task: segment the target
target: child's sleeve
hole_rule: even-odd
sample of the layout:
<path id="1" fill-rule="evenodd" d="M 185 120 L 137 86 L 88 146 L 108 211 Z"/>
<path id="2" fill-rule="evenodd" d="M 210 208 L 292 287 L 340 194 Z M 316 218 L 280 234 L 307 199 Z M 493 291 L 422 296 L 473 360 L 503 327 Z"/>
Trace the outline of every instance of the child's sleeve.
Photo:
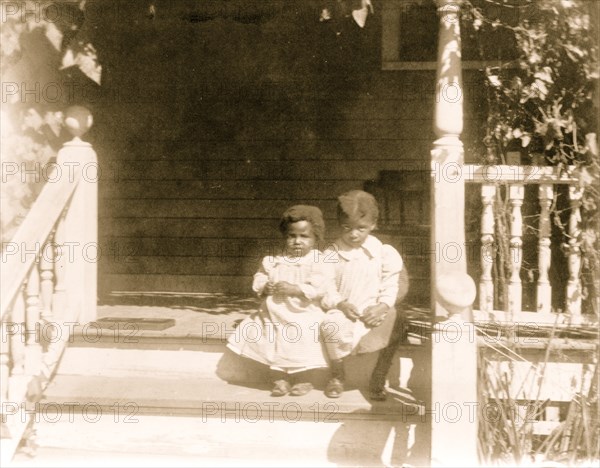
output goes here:
<path id="1" fill-rule="evenodd" d="M 307 281 L 299 286 L 305 297 L 310 300 L 314 300 L 323 297 L 330 288 L 334 281 L 334 271 L 332 265 L 324 262 L 323 259 L 324 258 L 323 254 L 319 253 L 319 261 L 315 263 L 311 269 L 311 274 Z"/>
<path id="2" fill-rule="evenodd" d="M 403 261 L 398 251 L 390 245 L 384 244 L 382 247 L 382 259 L 381 282 L 378 303 L 384 303 L 390 307 L 394 307 L 397 300 L 400 286 L 401 273 L 404 268 Z"/>
<path id="3" fill-rule="evenodd" d="M 324 295 L 321 301 L 322 308 L 326 311 L 328 310 L 335 309 L 337 306 L 343 299 L 342 295 L 338 292 L 336 276 L 336 265 L 340 260 L 336 250 L 332 249 L 329 249 L 324 252 L 324 262 L 328 272 L 327 281 L 324 285 Z"/>
<path id="4" fill-rule="evenodd" d="M 254 292 L 258 295 L 262 295 L 263 290 L 266 285 L 270 280 L 270 274 L 273 269 L 274 265 L 274 260 L 272 256 L 264 257 L 258 270 L 255 274 L 253 278 L 253 283 L 252 288 Z"/>

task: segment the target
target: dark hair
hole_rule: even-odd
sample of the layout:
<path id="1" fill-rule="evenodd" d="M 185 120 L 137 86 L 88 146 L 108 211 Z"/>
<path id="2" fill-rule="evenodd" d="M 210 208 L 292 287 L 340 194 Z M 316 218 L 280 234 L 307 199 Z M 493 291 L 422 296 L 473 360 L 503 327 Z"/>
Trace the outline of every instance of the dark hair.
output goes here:
<path id="1" fill-rule="evenodd" d="M 294 205 L 284 212 L 280 221 L 279 228 L 280 232 L 285 235 L 288 231 L 289 225 L 301 221 L 306 221 L 310 223 L 315 236 L 318 241 L 323 241 L 325 225 L 322 213 L 318 207 L 309 205 Z"/>
<path id="2" fill-rule="evenodd" d="M 346 192 L 338 197 L 337 212 L 338 222 L 346 218 L 352 221 L 360 221 L 368 218 L 376 224 L 378 219 L 379 213 L 378 204 L 373 195 L 361 190 L 353 190 Z"/>

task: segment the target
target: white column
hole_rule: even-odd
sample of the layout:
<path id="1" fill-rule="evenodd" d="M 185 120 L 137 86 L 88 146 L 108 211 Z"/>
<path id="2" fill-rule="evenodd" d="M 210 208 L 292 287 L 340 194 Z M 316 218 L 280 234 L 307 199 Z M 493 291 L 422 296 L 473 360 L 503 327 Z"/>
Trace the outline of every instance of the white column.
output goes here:
<path id="1" fill-rule="evenodd" d="M 431 152 L 432 176 L 432 206 L 431 210 L 432 238 L 432 308 L 437 318 L 448 317 L 447 321 L 435 324 L 432 337 L 431 460 L 432 466 L 475 466 L 477 462 L 477 415 L 475 409 L 477 402 L 477 347 L 472 325 L 472 306 L 476 293 L 475 282 L 467 275 L 466 262 L 464 210 L 463 147 L 460 137 L 463 126 L 463 98 L 462 91 L 460 32 L 458 12 L 459 2 L 448 0 L 437 0 L 440 23 L 434 127 L 437 138 Z"/>
<path id="2" fill-rule="evenodd" d="M 57 163 L 63 167 L 63 173 L 71 174 L 74 166 L 81 171 L 81 179 L 75 191 L 65 219 L 65 236 L 70 242 L 76 241 L 74 262 L 68 262 L 66 275 L 67 287 L 68 316 L 82 323 L 86 323 L 95 320 L 97 303 L 97 264 L 99 252 L 98 237 L 98 185 L 100 173 L 96 154 L 91 145 L 80 138 L 91 127 L 93 119 L 89 111 L 81 106 L 74 106 L 66 111 L 65 123 L 74 138 L 63 146 L 57 156 Z"/>

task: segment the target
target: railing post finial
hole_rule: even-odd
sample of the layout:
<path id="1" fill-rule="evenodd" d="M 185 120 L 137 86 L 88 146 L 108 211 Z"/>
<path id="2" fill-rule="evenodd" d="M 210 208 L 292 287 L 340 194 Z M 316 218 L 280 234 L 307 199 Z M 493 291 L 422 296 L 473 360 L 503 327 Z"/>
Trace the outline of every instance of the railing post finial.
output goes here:
<path id="1" fill-rule="evenodd" d="M 86 107 L 76 105 L 78 106 L 71 106 L 66 110 L 64 120 L 66 128 L 73 136 L 75 140 L 79 140 L 91 127 L 93 123 L 93 117 L 91 113 Z"/>

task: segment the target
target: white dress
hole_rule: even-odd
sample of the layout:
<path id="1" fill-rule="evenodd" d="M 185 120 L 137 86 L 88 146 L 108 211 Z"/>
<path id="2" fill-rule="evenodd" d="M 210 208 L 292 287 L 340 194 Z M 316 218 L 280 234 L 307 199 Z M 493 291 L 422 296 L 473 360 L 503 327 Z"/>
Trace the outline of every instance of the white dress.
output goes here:
<path id="1" fill-rule="evenodd" d="M 273 296 L 266 296 L 262 301 L 258 311 L 242 321 L 228 340 L 228 348 L 241 355 L 265 364 L 274 369 L 290 373 L 328 366 L 319 336 L 320 324 L 325 315 L 320 303 L 323 295 L 333 284 L 333 267 L 326 263 L 323 254 L 317 250 L 313 250 L 301 258 L 281 256 L 268 256 L 263 259 L 258 272 L 254 275 L 253 289 L 260 297 L 267 282 L 285 281 L 299 286 L 305 297 Z"/>

